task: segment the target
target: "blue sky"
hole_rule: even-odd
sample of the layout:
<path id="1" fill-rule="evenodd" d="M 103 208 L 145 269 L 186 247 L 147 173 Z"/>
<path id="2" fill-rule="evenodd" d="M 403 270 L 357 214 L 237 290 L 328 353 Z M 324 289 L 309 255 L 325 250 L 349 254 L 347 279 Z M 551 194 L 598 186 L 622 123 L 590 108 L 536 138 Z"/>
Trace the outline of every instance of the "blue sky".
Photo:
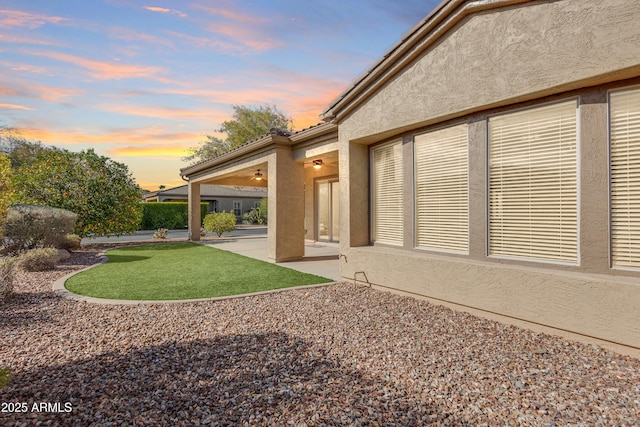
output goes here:
<path id="1" fill-rule="evenodd" d="M 317 123 L 322 110 L 398 41 L 411 28 L 438 4 L 437 0 L 300 1 L 290 0 L 253 1 L 81 0 L 0 0 L 0 124 L 18 129 L 24 137 L 76 151 L 89 148 L 126 164 L 140 185 L 151 190 L 162 184 L 167 186 L 182 185 L 178 170 L 188 164 L 181 160 L 187 147 L 195 146 L 232 115 L 232 105 L 276 105 L 293 119 L 296 131 Z"/>

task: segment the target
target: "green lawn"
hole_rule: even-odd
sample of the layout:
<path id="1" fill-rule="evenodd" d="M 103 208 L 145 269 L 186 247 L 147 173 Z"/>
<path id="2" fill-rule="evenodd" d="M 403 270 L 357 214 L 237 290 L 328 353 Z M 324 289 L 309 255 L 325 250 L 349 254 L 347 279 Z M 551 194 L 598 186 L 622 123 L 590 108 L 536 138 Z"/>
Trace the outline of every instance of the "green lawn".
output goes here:
<path id="1" fill-rule="evenodd" d="M 229 252 L 193 243 L 172 243 L 129 247 L 107 251 L 108 262 L 73 276 L 67 280 L 65 285 L 67 289 L 77 294 L 101 298 L 135 300 L 165 300 L 202 298 L 234 295 L 297 286 L 331 282 L 332 280 L 318 276 L 300 272 Z"/>

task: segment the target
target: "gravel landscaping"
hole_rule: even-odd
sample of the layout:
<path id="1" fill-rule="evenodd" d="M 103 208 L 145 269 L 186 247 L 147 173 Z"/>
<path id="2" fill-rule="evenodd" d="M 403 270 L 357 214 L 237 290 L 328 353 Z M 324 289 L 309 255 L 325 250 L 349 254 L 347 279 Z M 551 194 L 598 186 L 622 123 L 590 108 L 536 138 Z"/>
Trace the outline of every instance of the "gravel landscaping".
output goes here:
<path id="1" fill-rule="evenodd" d="M 98 249 L 85 248 L 52 272 L 19 274 L 13 298 L 0 307 L 0 367 L 11 366 L 12 382 L 0 390 L 0 401 L 5 411 L 26 403 L 27 413 L 0 412 L 0 425 L 118 426 L 122 425 L 185 426 L 208 425 L 464 425 L 524 425 L 547 426 L 640 425 L 640 360 L 597 347 L 520 329 L 420 301 L 347 284 L 213 302 L 124 306 L 106 306 L 63 299 L 51 291 L 52 280 L 97 261 Z"/>

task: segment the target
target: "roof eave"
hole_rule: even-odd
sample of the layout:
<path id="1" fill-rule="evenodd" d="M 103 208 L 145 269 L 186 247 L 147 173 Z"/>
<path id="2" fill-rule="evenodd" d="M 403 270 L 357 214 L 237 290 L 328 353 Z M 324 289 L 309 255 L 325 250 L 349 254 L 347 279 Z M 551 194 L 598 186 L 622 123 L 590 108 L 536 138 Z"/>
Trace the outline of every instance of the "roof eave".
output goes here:
<path id="1" fill-rule="evenodd" d="M 249 153 L 255 152 L 257 150 L 262 149 L 271 145 L 282 144 L 286 144 L 290 142 L 288 137 L 274 134 L 268 134 L 256 140 L 244 144 L 228 152 L 222 154 L 216 157 L 197 164 L 180 169 L 180 175 L 184 178 L 210 168 L 238 158 Z"/>
<path id="2" fill-rule="evenodd" d="M 435 43 L 446 33 L 463 19 L 472 14 L 491 9 L 529 2 L 536 0 L 444 0 L 426 17 L 413 27 L 379 60 L 369 69 L 359 77 L 323 111 L 320 116 L 322 120 L 337 123 L 359 105 L 366 100 L 369 96 L 403 69 L 420 54 Z"/>

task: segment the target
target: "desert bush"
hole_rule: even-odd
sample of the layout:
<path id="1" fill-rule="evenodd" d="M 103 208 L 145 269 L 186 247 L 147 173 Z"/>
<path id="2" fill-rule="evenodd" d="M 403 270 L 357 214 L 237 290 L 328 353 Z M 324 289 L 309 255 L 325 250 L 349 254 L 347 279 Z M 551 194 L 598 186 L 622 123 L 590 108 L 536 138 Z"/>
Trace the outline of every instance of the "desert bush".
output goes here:
<path id="1" fill-rule="evenodd" d="M 243 224 L 259 224 L 261 225 L 266 223 L 268 218 L 268 198 L 264 198 L 260 201 L 259 205 L 253 208 L 242 216 L 242 220 Z"/>
<path id="2" fill-rule="evenodd" d="M 262 198 L 260 202 L 258 207 L 260 215 L 263 220 L 260 224 L 267 223 L 268 217 L 268 198 L 266 197 Z"/>
<path id="3" fill-rule="evenodd" d="M 0 389 L 4 387 L 10 383 L 11 379 L 11 375 L 12 373 L 10 368 L 6 366 L 1 368 L 0 369 Z"/>
<path id="4" fill-rule="evenodd" d="M 14 271 L 14 260 L 11 258 L 4 259 L 0 258 L 0 302 L 4 301 L 11 295 L 13 291 Z"/>
<path id="5" fill-rule="evenodd" d="M 13 196 L 12 173 L 9 158 L 4 154 L 0 152 L 0 240 L 3 235 L 3 231 L 8 211 L 9 206 L 12 202 Z"/>
<path id="6" fill-rule="evenodd" d="M 4 248 L 2 252 L 15 255 L 30 249 L 48 247 L 59 247 L 67 244 L 67 236 L 74 227 L 77 215 L 67 210 L 43 206 L 27 205 L 14 205 L 10 207 L 5 229 Z"/>
<path id="7" fill-rule="evenodd" d="M 216 233 L 219 238 L 224 232 L 234 231 L 236 224 L 236 215 L 232 212 L 221 212 L 219 213 L 212 213 L 205 216 L 203 223 L 205 230 L 211 232 Z"/>
<path id="8" fill-rule="evenodd" d="M 140 226 L 140 230 L 156 230 L 160 228 L 165 228 L 171 230 L 188 228 L 188 203 L 184 202 L 151 202 L 142 204 L 143 214 Z M 200 203 L 200 220 L 202 221 L 207 211 L 207 203 Z"/>
<path id="9" fill-rule="evenodd" d="M 266 219 L 262 214 L 260 207 L 256 207 L 247 212 L 242 216 L 242 220 L 243 224 L 258 224 L 263 225 Z"/>
<path id="10" fill-rule="evenodd" d="M 73 234 L 66 234 L 61 240 L 55 247 L 59 249 L 64 249 L 68 251 L 72 251 L 77 250 L 81 248 L 81 240 L 80 236 Z"/>
<path id="11" fill-rule="evenodd" d="M 166 239 L 167 237 L 168 229 L 166 228 L 159 228 L 154 232 L 153 237 L 155 239 Z"/>
<path id="12" fill-rule="evenodd" d="M 55 264 L 59 261 L 60 257 L 57 249 L 51 248 L 43 248 L 39 249 L 34 249 L 21 254 L 17 259 L 18 266 L 25 271 L 35 272 L 51 270 L 55 268 Z"/>

